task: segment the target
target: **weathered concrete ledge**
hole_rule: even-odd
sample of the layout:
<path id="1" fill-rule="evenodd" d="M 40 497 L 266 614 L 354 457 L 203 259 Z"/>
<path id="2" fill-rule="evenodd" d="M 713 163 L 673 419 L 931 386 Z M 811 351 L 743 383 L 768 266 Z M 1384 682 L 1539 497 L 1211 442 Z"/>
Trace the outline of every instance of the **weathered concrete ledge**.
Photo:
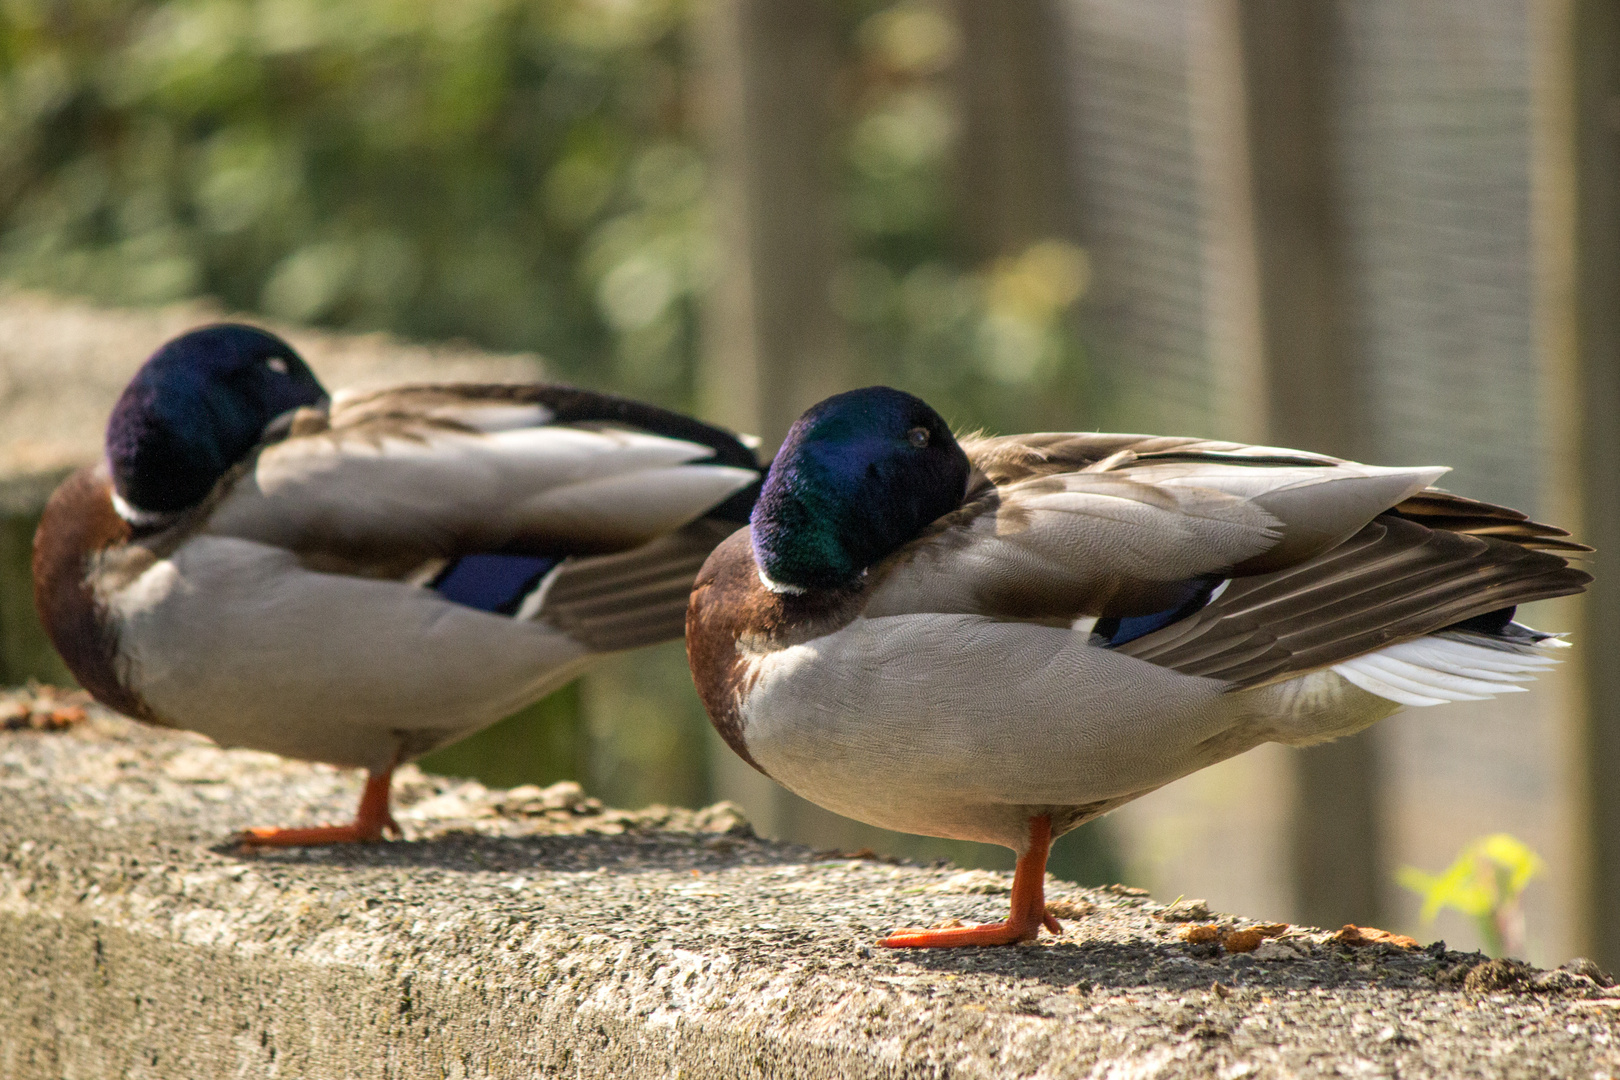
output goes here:
<path id="1" fill-rule="evenodd" d="M 1480 967 L 1480 956 L 1380 945 L 1352 950 L 1319 932 L 1294 930 L 1256 952 L 1237 955 L 1183 940 L 1187 923 L 1144 896 L 1052 884 L 1052 896 L 1077 911 L 1064 938 L 1012 949 L 895 954 L 870 946 L 891 925 L 998 917 L 1007 901 L 1005 876 L 835 856 L 761 841 L 729 810 L 608 812 L 565 787 L 489 793 L 477 785 L 411 774 L 399 785 L 407 840 L 361 849 L 242 855 L 221 841 L 245 825 L 343 817 L 353 808 L 357 777 L 142 728 L 97 711 L 67 730 L 0 733 L 0 1077 L 45 1077 L 717 1077 L 1600 1076 L 1620 1071 L 1620 995 L 1581 975 Z"/>

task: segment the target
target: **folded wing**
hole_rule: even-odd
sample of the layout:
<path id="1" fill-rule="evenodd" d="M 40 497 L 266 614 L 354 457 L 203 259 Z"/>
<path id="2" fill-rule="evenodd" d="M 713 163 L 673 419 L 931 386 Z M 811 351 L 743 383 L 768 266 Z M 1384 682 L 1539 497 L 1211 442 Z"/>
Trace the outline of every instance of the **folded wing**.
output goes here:
<path id="1" fill-rule="evenodd" d="M 1188 674 L 1220 678 L 1235 689 L 1263 685 L 1367 655 L 1390 645 L 1456 629 L 1466 632 L 1466 621 L 1495 613 L 1503 623 L 1517 604 L 1580 592 L 1592 578 L 1546 547 L 1548 540 L 1562 548 L 1576 546 L 1555 536 L 1515 539 L 1428 527 L 1404 516 L 1403 506 L 1380 516 L 1349 540 L 1320 555 L 1277 572 L 1233 579 L 1213 602 L 1178 622 L 1119 646 L 1118 651 Z M 1498 647 L 1512 650 L 1517 643 L 1504 637 Z M 1526 531 L 1547 528 L 1524 521 Z M 1489 644 L 1491 637 L 1472 635 Z"/>
<path id="2" fill-rule="evenodd" d="M 479 551 L 560 556 L 628 550 L 716 511 L 759 479 L 752 454 L 730 434 L 664 411 L 600 395 L 548 387 L 445 387 L 415 387 L 336 402 L 328 419 L 313 415 L 295 418 L 288 437 L 265 448 L 213 509 L 207 531 L 357 562 L 443 558 Z"/>
<path id="3" fill-rule="evenodd" d="M 1446 470 L 1434 468 L 1386 469 L 1268 447 L 1134 436 L 1040 436 L 971 441 L 966 446 L 982 482 L 961 510 L 943 520 L 877 570 L 878 583 L 865 611 L 871 615 L 932 611 L 1047 620 L 1148 615 L 1183 605 L 1212 579 L 1271 572 L 1306 560 L 1344 541 L 1385 509 L 1424 489 Z"/>

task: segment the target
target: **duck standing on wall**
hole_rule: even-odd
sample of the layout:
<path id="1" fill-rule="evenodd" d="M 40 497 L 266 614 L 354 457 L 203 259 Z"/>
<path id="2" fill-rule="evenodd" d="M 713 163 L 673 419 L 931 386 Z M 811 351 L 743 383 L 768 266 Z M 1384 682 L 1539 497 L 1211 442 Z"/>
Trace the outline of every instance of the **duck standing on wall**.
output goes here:
<path id="1" fill-rule="evenodd" d="M 390 828 L 389 781 L 394 766 L 498 721 L 568 681 L 594 656 L 679 637 L 692 578 L 713 546 L 747 519 L 760 477 L 755 455 L 731 434 L 649 405 L 552 385 L 413 385 L 331 398 L 289 344 L 260 328 L 224 323 L 190 332 L 164 345 L 140 369 L 111 413 L 103 463 L 70 476 L 48 502 L 34 544 L 35 602 L 52 640 L 79 682 L 106 706 L 151 723 L 202 732 L 220 743 L 370 770 L 358 814 L 352 825 L 249 831 L 247 843 L 288 845 L 377 840 Z"/>
<path id="2" fill-rule="evenodd" d="M 1268 741 L 1304 746 L 1357 732 L 1401 707 L 1475 699 L 1521 688 L 1563 642 L 1513 621 L 1515 604 L 1579 592 L 1591 578 L 1558 553 L 1590 550 L 1512 510 L 1434 490 L 1441 468 L 1378 468 L 1295 450 L 1143 435 L 1055 434 L 956 439 L 937 412 L 913 396 L 881 386 L 834 396 L 809 410 L 789 429 L 750 521 L 711 554 L 691 595 L 686 642 L 696 684 L 717 730 L 743 759 L 803 797 L 859 821 L 901 831 L 1006 845 L 1018 853 L 1009 918 L 1001 924 L 894 932 L 881 944 L 902 947 L 1009 944 L 1061 929 L 1043 903 L 1044 866 L 1052 838 L 1164 784 Z"/>

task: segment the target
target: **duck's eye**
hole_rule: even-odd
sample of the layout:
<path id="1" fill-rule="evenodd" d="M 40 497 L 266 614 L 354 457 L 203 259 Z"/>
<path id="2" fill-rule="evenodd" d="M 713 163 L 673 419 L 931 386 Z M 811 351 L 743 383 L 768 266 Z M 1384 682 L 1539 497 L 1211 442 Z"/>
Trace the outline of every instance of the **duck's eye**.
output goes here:
<path id="1" fill-rule="evenodd" d="M 930 438 L 930 432 L 924 427 L 919 426 L 911 429 L 907 435 L 908 442 L 915 448 L 924 448 L 929 444 Z"/>
<path id="2" fill-rule="evenodd" d="M 285 375 L 289 373 L 289 367 L 285 359 L 278 357 L 270 357 L 265 360 L 265 366 L 272 371 L 281 375 Z"/>

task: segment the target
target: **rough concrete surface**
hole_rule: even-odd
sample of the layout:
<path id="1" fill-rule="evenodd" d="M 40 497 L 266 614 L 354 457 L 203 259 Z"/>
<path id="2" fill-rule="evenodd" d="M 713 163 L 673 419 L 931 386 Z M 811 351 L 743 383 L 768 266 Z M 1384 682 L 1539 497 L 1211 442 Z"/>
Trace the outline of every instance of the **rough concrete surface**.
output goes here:
<path id="1" fill-rule="evenodd" d="M 395 786 L 406 840 L 353 849 L 239 853 L 226 840 L 242 826 L 342 819 L 354 810 L 359 777 L 138 726 L 94 709 L 79 723 L 73 706 L 11 697 L 0 736 L 0 1077 L 30 1078 L 803 1077 L 1196 1077 L 1370 1076 L 1607 1077 L 1620 1074 L 1620 995 L 1586 974 L 1536 972 L 1434 947 L 1351 946 L 1297 927 L 1245 954 L 1190 940 L 1253 925 L 1185 901 L 1171 909 L 1140 894 L 1048 884 L 1069 932 L 1023 948 L 892 953 L 872 945 L 891 926 L 1000 918 L 1010 885 L 1004 874 L 903 865 L 758 841 L 732 809 L 607 811 L 569 785 L 502 792 L 406 770 Z"/>

